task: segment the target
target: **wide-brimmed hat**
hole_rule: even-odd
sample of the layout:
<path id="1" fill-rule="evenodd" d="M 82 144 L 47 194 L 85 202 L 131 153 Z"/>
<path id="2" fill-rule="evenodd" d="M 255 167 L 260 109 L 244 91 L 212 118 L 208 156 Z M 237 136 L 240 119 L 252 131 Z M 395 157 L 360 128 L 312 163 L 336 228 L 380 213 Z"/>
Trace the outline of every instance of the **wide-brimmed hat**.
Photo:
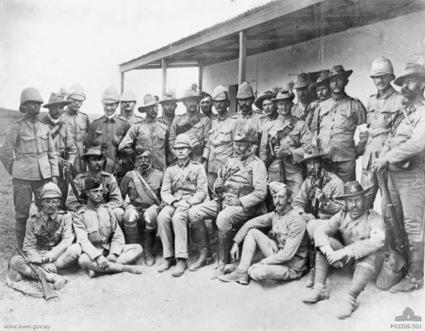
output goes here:
<path id="1" fill-rule="evenodd" d="M 334 65 L 329 71 L 329 76 L 328 78 L 330 79 L 337 76 L 342 76 L 346 78 L 348 78 L 353 72 L 353 70 L 345 70 L 342 65 Z"/>
<path id="2" fill-rule="evenodd" d="M 165 93 L 162 97 L 159 102 L 161 104 L 168 102 L 176 102 L 180 101 L 176 98 L 175 93 L 170 91 L 170 92 Z"/>
<path id="3" fill-rule="evenodd" d="M 295 96 L 293 92 L 288 89 L 281 89 L 277 94 L 275 98 L 271 100 L 274 102 L 276 102 L 280 100 L 286 100 L 291 101 L 293 100 Z"/>
<path id="4" fill-rule="evenodd" d="M 398 86 L 402 86 L 404 79 L 409 76 L 414 76 L 419 77 L 423 79 L 425 78 L 425 69 L 423 64 L 418 57 L 414 57 L 409 59 L 406 65 L 402 74 L 394 80 L 394 84 Z"/>
<path id="5" fill-rule="evenodd" d="M 270 90 L 266 90 L 268 91 L 263 92 L 257 99 L 254 104 L 258 109 L 262 109 L 262 105 L 263 101 L 269 99 L 269 100 L 273 100 L 276 96 L 276 93 Z"/>
<path id="6" fill-rule="evenodd" d="M 181 148 L 186 147 L 192 149 L 191 139 L 190 138 L 188 135 L 183 133 L 183 134 L 178 134 L 174 143 L 173 148 Z"/>
<path id="7" fill-rule="evenodd" d="M 98 147 L 91 147 L 93 148 L 89 148 L 81 157 L 82 159 L 87 160 L 88 157 L 91 156 L 99 156 L 104 157 L 104 156 L 100 148 Z"/>
<path id="8" fill-rule="evenodd" d="M 317 86 L 324 84 L 329 84 L 329 70 L 324 70 L 322 71 L 321 71 L 315 83 L 311 84 L 309 88 L 311 92 L 314 92 Z"/>
<path id="9" fill-rule="evenodd" d="M 200 94 L 200 102 L 201 102 L 205 99 L 210 98 L 212 102 L 212 98 L 211 94 L 208 93 L 204 91 L 201 91 Z"/>
<path id="10" fill-rule="evenodd" d="M 311 83 L 311 79 L 309 74 L 307 73 L 301 73 L 297 75 L 296 80 L 294 86 L 295 89 L 305 88 L 309 86 Z"/>
<path id="11" fill-rule="evenodd" d="M 67 100 L 65 100 L 65 96 L 61 94 L 53 92 L 52 92 L 49 99 L 48 103 L 44 104 L 43 107 L 45 108 L 49 108 L 52 106 L 56 106 L 61 105 L 65 106 L 71 103 L 71 101 Z"/>
<path id="12" fill-rule="evenodd" d="M 315 150 L 313 151 L 308 153 L 304 153 L 303 158 L 300 162 L 300 163 L 304 163 L 315 159 L 328 159 L 330 158 L 330 154 L 323 151 L 319 151 Z"/>
<path id="13" fill-rule="evenodd" d="M 200 100 L 200 96 L 197 92 L 192 89 L 187 89 L 189 90 L 185 90 L 183 96 L 178 100 L 181 102 L 182 102 L 188 99 L 195 99 L 199 101 Z"/>
<path id="14" fill-rule="evenodd" d="M 143 105 L 138 108 L 138 111 L 141 112 L 145 112 L 147 108 L 155 105 L 159 103 L 158 102 L 155 97 L 154 95 L 150 94 L 146 94 L 143 98 Z"/>
<path id="15" fill-rule="evenodd" d="M 373 186 L 366 189 L 364 189 L 358 181 L 353 181 L 349 182 L 344 183 L 344 194 L 341 195 L 334 198 L 340 200 L 359 195 L 363 195 L 373 188 Z"/>

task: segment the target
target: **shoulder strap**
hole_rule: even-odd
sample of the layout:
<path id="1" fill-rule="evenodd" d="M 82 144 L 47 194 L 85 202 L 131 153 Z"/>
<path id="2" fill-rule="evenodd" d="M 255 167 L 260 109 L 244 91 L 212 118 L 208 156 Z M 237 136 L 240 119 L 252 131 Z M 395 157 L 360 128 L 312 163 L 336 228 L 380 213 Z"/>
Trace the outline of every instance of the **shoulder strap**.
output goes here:
<path id="1" fill-rule="evenodd" d="M 142 199 L 144 193 L 146 194 L 154 200 L 157 205 L 160 205 L 160 201 L 153 189 L 152 189 L 146 181 L 137 171 L 133 170 L 132 172 L 133 174 L 133 178 L 137 192 Z"/>

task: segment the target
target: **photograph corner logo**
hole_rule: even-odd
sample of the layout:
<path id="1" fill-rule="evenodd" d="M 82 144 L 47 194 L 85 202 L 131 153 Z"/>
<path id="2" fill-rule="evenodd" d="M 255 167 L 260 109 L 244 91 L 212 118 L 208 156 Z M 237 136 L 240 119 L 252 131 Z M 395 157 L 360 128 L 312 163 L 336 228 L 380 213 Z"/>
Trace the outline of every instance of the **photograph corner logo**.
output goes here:
<path id="1" fill-rule="evenodd" d="M 402 312 L 401 314 L 394 317 L 394 322 L 390 324 L 390 328 L 393 329 L 403 330 L 404 329 L 414 329 L 421 330 L 422 328 L 422 316 L 416 315 L 411 307 L 406 307 Z"/>

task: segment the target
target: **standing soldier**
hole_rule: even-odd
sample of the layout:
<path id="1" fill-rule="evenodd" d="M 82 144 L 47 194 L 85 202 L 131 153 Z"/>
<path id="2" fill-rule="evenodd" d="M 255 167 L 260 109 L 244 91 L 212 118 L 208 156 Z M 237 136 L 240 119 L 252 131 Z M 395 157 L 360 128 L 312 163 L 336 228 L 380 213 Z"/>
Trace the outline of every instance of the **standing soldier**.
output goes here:
<path id="1" fill-rule="evenodd" d="M 77 243 L 73 245 L 72 251 L 78 259 L 80 266 L 88 271 L 89 277 L 96 277 L 98 274 L 127 272 L 137 274 L 142 274 L 141 266 L 132 264 L 138 261 L 142 254 L 143 250 L 139 244 L 125 244 L 124 236 L 113 212 L 108 207 L 103 204 L 103 186 L 101 181 L 93 178 L 86 178 L 84 185 L 84 192 L 87 201 L 83 209 L 76 213 L 73 221 L 73 225 Z"/>
<path id="2" fill-rule="evenodd" d="M 67 178 L 67 173 L 71 168 L 73 166 L 77 151 L 70 128 L 61 121 L 61 117 L 64 107 L 70 103 L 70 101 L 64 100 L 64 96 L 60 94 L 53 93 L 52 92 L 48 103 L 42 106 L 49 109 L 48 113 L 41 119 L 49 126 L 58 158 L 58 168 L 59 170 L 58 185 L 61 191 L 62 201 L 61 208 L 65 210 L 65 203 L 68 192 L 68 188 L 69 182 Z"/>
<path id="3" fill-rule="evenodd" d="M 125 90 L 122 94 L 120 99 L 121 103 L 121 113 L 120 115 L 126 119 L 130 126 L 131 126 L 136 123 L 142 119 L 141 117 L 136 115 L 134 110 L 137 102 L 137 99 L 133 91 L 129 90 Z"/>
<path id="4" fill-rule="evenodd" d="M 278 116 L 279 115 L 277 111 L 276 106 L 273 102 L 272 99 L 276 98 L 276 93 L 272 91 L 266 91 L 258 97 L 254 104 L 257 108 L 261 110 L 261 118 L 259 127 L 260 133 L 262 133 L 264 129 L 265 125 L 271 121 L 275 120 Z"/>
<path id="5" fill-rule="evenodd" d="M 187 268 L 188 251 L 187 228 L 189 220 L 189 212 L 195 206 L 201 203 L 206 199 L 208 192 L 207 178 L 205 170 L 201 164 L 191 161 L 190 156 L 192 149 L 190 136 L 184 134 L 179 134 L 176 139 L 173 148 L 176 153 L 177 162 L 167 168 L 164 175 L 163 184 L 161 190 L 161 196 L 165 205 L 159 214 L 158 219 L 158 232 L 162 241 L 164 262 L 158 269 L 158 273 L 169 269 L 174 262 L 174 258 L 177 257 L 177 264 L 172 274 L 175 278 L 181 276 Z"/>
<path id="6" fill-rule="evenodd" d="M 177 102 L 178 100 L 173 92 L 167 92 L 159 102 L 162 108 L 162 116 L 158 118 L 158 121 L 166 125 L 169 133 L 171 125 L 175 117 L 175 111 L 177 107 Z M 172 163 L 174 159 L 174 155 L 170 151 L 168 143 L 165 144 L 166 162 L 167 167 Z"/>
<path id="7" fill-rule="evenodd" d="M 391 122 L 398 110 L 402 108 L 402 103 L 403 97 L 392 87 L 391 82 L 395 77 L 393 71 L 392 63 L 386 57 L 379 57 L 373 61 L 371 66 L 370 75 L 377 89 L 377 93 L 370 97 L 367 107 L 367 124 L 369 137 L 365 149 L 362 160 L 362 178 L 361 182 L 364 187 L 373 187 L 366 196 L 368 208 L 372 209 L 378 188 L 378 184 L 375 172 L 372 169 L 372 165 L 376 158 L 378 158 L 385 144 L 391 128 Z M 382 199 L 382 211 L 384 211 L 386 202 Z"/>
<path id="8" fill-rule="evenodd" d="M 183 96 L 180 100 L 186 108 L 186 113 L 178 116 L 173 121 L 170 131 L 169 147 L 172 154 L 176 157 L 176 153 L 173 148 L 177 135 L 184 133 L 190 137 L 192 148 L 192 154 L 191 156 L 193 161 L 201 163 L 207 158 L 204 150 L 208 142 L 210 126 L 211 124 L 209 118 L 201 114 L 198 108 L 198 103 L 200 98 L 196 91 L 190 90 L 186 90 Z"/>
<path id="9" fill-rule="evenodd" d="M 295 91 L 296 91 L 297 103 L 293 105 L 291 112 L 293 116 L 294 116 L 301 120 L 305 120 L 308 114 L 307 110 L 309 105 L 315 98 L 311 94 L 309 88 L 311 81 L 310 75 L 307 73 L 299 73 L 297 77 L 294 87 Z"/>
<path id="10" fill-rule="evenodd" d="M 63 211 L 59 209 L 62 197 L 60 189 L 56 184 L 49 182 L 44 185 L 40 195 L 42 210 L 38 213 L 30 217 L 27 223 L 23 249 L 30 262 L 41 266 L 46 275 L 47 281 L 54 283 L 54 287 L 58 289 L 62 287 L 66 284 L 67 280 L 57 274 L 58 270 L 62 269 L 68 266 L 77 259 L 70 254 L 71 247 L 74 237 L 71 214 Z M 36 280 L 38 277 L 21 255 L 12 257 L 10 263 L 10 267 L 22 275 Z"/>
<path id="11" fill-rule="evenodd" d="M 77 154 L 74 163 L 74 170 L 76 174 L 86 171 L 86 166 L 81 158 L 85 150 L 86 137 L 89 129 L 89 118 L 86 114 L 79 111 L 86 98 L 85 92 L 83 88 L 80 84 L 76 83 L 69 88 L 67 100 L 71 102 L 67 107 L 66 111 L 61 115 L 61 122 L 63 122 L 64 126 L 69 127 L 70 130 L 77 149 Z"/>
<path id="12" fill-rule="evenodd" d="M 139 112 L 146 112 L 146 117 L 131 127 L 119 145 L 118 150 L 128 155 L 136 155 L 138 150 L 143 151 L 149 148 L 153 153 L 153 168 L 162 171 L 166 168 L 166 146 L 168 138 L 168 127 L 157 119 L 158 111 L 158 103 L 153 95 L 149 94 L 146 94 L 143 99 L 143 106 L 139 107 Z"/>
<path id="13" fill-rule="evenodd" d="M 349 96 L 345 92 L 345 87 L 348 83 L 348 77 L 352 74 L 353 70 L 345 70 L 342 65 L 337 65 L 331 68 L 329 75 L 330 86 L 332 95 L 331 98 L 319 103 L 317 108 L 320 125 L 319 126 L 318 143 L 321 149 L 332 156 L 332 172 L 336 173 L 344 182 L 356 180 L 355 166 L 356 159 L 364 148 L 365 140 L 361 136 L 358 146 L 355 145 L 354 136 L 357 127 L 365 122 L 366 118 L 366 110 L 360 101 Z"/>
<path id="14" fill-rule="evenodd" d="M 401 87 L 401 91 L 406 100 L 398 113 L 392 133 L 385 146 L 379 159 L 375 160 L 373 168 L 378 171 L 389 165 L 389 186 L 392 203 L 396 204 L 399 219 L 404 219 L 404 225 L 408 238 L 410 250 L 410 257 L 408 273 L 400 282 L 391 288 L 389 292 L 411 291 L 422 287 L 424 274 L 424 225 L 425 203 L 425 173 L 424 168 L 425 146 L 425 109 L 423 96 L 425 85 L 425 70 L 418 58 L 409 60 L 402 75 L 396 78 L 394 83 Z"/>
<path id="15" fill-rule="evenodd" d="M 25 234 L 25 228 L 28 217 L 33 193 L 38 210 L 41 208 L 40 199 L 40 193 L 43 186 L 47 181 L 52 180 L 56 182 L 59 174 L 58 169 L 58 163 L 53 140 L 48 125 L 38 120 L 37 116 L 40 111 L 40 107 L 43 102 L 42 98 L 38 90 L 30 86 L 22 91 L 19 110 L 25 114 L 23 118 L 11 124 L 7 130 L 5 139 L 3 145 L 0 149 L 0 154 L 1 160 L 6 169 L 13 178 L 13 197 L 15 209 L 15 228 L 17 243 L 20 248 L 22 248 Z"/>
<path id="16" fill-rule="evenodd" d="M 77 175 L 74 182 L 76 193 L 71 185 L 66 202 L 67 209 L 74 212 L 81 210 L 84 206 L 85 202 L 83 196 L 85 181 L 89 178 L 99 180 L 102 184 L 103 199 L 102 203 L 104 204 L 113 211 L 119 223 L 121 224 L 123 219 L 124 211 L 122 208 L 123 202 L 117 182 L 113 175 L 102 170 L 105 162 L 105 158 L 99 148 L 90 148 L 81 158 L 88 164 L 88 172 Z"/>
<path id="17" fill-rule="evenodd" d="M 125 117 L 115 114 L 120 101 L 118 91 L 112 86 L 108 86 L 104 92 L 102 98 L 102 102 L 104 110 L 104 115 L 98 119 L 97 119 L 90 125 L 86 147 L 99 146 L 106 160 L 104 167 L 104 171 L 117 175 L 120 167 L 117 161 L 117 150 L 118 146 L 128 130 L 130 126 Z M 121 176 L 117 176 L 122 178 L 124 174 L 120 173 Z"/>
<path id="18" fill-rule="evenodd" d="M 235 119 L 230 116 L 228 112 L 228 108 L 230 103 L 229 98 L 228 91 L 225 87 L 220 85 L 215 88 L 212 96 L 215 109 L 217 113 L 217 117 L 212 120 L 211 130 L 209 136 L 206 158 L 208 163 L 207 164 L 208 185 L 211 192 L 214 192 L 213 187 L 214 183 L 217 178 L 218 170 L 224 166 L 228 159 L 232 158 L 233 150 L 233 138 L 235 127 Z"/>
<path id="19" fill-rule="evenodd" d="M 200 95 L 200 99 L 199 106 L 202 114 L 207 117 L 209 118 L 210 122 L 215 118 L 215 114 L 212 111 L 213 104 L 212 97 L 209 93 L 203 92 L 201 92 Z"/>
<path id="20" fill-rule="evenodd" d="M 199 228 L 200 233 L 204 236 L 204 244 L 209 245 L 205 234 L 206 230 L 202 225 L 206 219 L 212 219 L 216 218 L 216 223 L 218 228 L 219 260 L 219 264 L 214 273 L 213 278 L 223 275 L 225 271 L 225 265 L 230 262 L 230 258 L 229 253 L 233 235 L 232 229 L 265 210 L 263 202 L 267 193 L 267 172 L 263 162 L 259 158 L 254 155 L 255 145 L 257 142 L 257 135 L 255 130 L 251 129 L 238 132 L 234 137 L 234 157 L 228 160 L 223 169 L 219 169 L 223 176 L 218 177 L 214 186 L 216 193 L 219 193 L 216 199 L 205 202 L 192 208 L 189 212 L 189 216 L 193 227 Z M 204 251 L 205 252 L 209 250 L 208 246 Z"/>
<path id="21" fill-rule="evenodd" d="M 137 168 L 127 173 L 124 177 L 121 183 L 120 188 L 124 203 L 125 214 L 123 218 L 124 230 L 127 243 L 139 243 L 140 226 L 144 231 L 144 242 L 143 246 L 145 253 L 145 261 L 146 265 L 151 266 L 155 264 L 154 246 L 157 227 L 157 219 L 161 203 L 160 196 L 161 185 L 162 185 L 163 172 L 152 168 L 153 159 L 151 150 L 148 149 L 144 151 L 139 151 L 136 159 Z M 127 194 L 130 200 L 128 204 L 125 202 Z"/>
<path id="22" fill-rule="evenodd" d="M 311 140 L 310 131 L 303 131 L 304 122 L 291 114 L 292 102 L 294 97 L 293 93 L 288 90 L 281 90 L 273 100 L 277 107 L 280 116 L 276 119 L 267 123 L 264 128 L 261 141 L 259 156 L 267 166 L 269 178 L 270 181 L 279 181 L 287 184 L 292 193 L 296 195 L 303 181 L 303 173 L 304 169 L 303 165 L 299 163 L 302 159 L 306 146 L 310 144 Z"/>

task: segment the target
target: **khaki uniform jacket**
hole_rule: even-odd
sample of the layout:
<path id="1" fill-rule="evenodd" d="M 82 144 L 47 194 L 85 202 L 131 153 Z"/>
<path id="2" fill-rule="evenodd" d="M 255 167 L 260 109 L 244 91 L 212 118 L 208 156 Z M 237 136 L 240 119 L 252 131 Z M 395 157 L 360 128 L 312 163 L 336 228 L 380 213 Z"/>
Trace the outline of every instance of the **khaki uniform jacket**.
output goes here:
<path id="1" fill-rule="evenodd" d="M 338 212 L 344 209 L 344 204 L 342 201 L 335 199 L 336 197 L 344 194 L 344 182 L 335 174 L 325 171 L 324 176 L 322 191 L 328 200 L 326 206 L 319 202 L 318 219 L 328 219 Z M 308 176 L 304 181 L 298 193 L 294 198 L 292 204 L 294 209 L 308 213 L 312 213 L 314 208 L 315 198 L 314 200 L 316 186 L 318 183 L 319 179 L 316 181 L 313 176 Z"/>
<path id="2" fill-rule="evenodd" d="M 77 243 L 81 244 L 82 251 L 88 255 L 92 260 L 103 254 L 103 250 L 107 250 L 110 254 L 114 254 L 118 256 L 122 253 L 125 243 L 124 235 L 112 211 L 108 208 L 104 206 L 98 206 L 100 207 L 96 210 L 84 208 L 75 214 L 73 224 Z"/>
<path id="3" fill-rule="evenodd" d="M 309 113 L 309 104 L 304 105 L 300 103 L 297 103 L 293 105 L 291 111 L 292 116 L 294 116 L 301 120 L 305 121 Z"/>
<path id="4" fill-rule="evenodd" d="M 78 111 L 76 115 L 71 114 L 67 109 L 61 116 L 61 122 L 63 122 L 64 126 L 68 127 L 71 133 L 73 139 L 76 145 L 77 151 L 77 157 L 75 158 L 74 165 L 75 169 L 79 172 L 83 171 L 83 166 L 81 162 L 81 157 L 85 150 L 85 146 L 88 132 L 90 124 L 87 114 Z"/>
<path id="5" fill-rule="evenodd" d="M 191 140 L 192 148 L 192 155 L 191 157 L 193 161 L 201 163 L 203 158 L 208 159 L 208 152 L 206 148 L 208 143 L 211 124 L 209 118 L 203 115 L 199 112 L 197 112 L 191 116 L 187 113 L 176 116 L 172 123 L 170 130 L 169 148 L 174 157 L 176 154 L 173 147 L 177 136 L 185 132 Z"/>
<path id="6" fill-rule="evenodd" d="M 69 161 L 68 162 L 73 165 L 77 154 L 77 149 L 69 127 L 65 126 L 60 120 L 56 123 L 52 121 L 52 120 L 47 113 L 41 120 L 49 126 L 58 158 L 58 163 L 61 167 L 63 160 Z"/>
<path id="7" fill-rule="evenodd" d="M 100 146 L 102 152 L 106 159 L 105 171 L 112 173 L 115 173 L 115 164 L 117 160 L 117 153 L 119 144 L 123 139 L 130 127 L 130 126 L 126 119 L 122 115 L 115 116 L 110 119 L 104 115 L 100 118 L 93 121 L 89 128 L 86 147 L 87 149 L 93 146 Z"/>
<path id="8" fill-rule="evenodd" d="M 143 185 L 141 185 L 141 190 L 144 194 L 140 196 L 136 188 L 134 180 L 134 174 L 132 170 L 126 174 L 121 182 L 120 186 L 120 190 L 124 201 L 127 195 L 128 195 L 131 204 L 137 208 L 147 208 L 151 206 L 156 204 L 156 201 L 152 198 L 150 194 L 146 193 Z M 144 173 L 140 173 L 145 180 L 155 193 L 159 200 L 160 198 L 160 192 L 162 184 L 163 172 L 152 168 Z M 138 171 L 136 168 L 134 171 Z"/>
<path id="9" fill-rule="evenodd" d="M 227 112 L 224 117 L 218 117 L 212 121 L 211 129 L 209 133 L 209 138 L 206 149 L 204 153 L 208 160 L 208 173 L 217 173 L 220 168 L 224 167 L 225 163 L 233 156 L 233 140 L 235 132 L 235 119 L 230 116 Z"/>
<path id="10" fill-rule="evenodd" d="M 101 171 L 99 175 L 103 188 L 103 202 L 105 206 L 112 209 L 122 207 L 123 202 L 119 188 L 117 182 L 115 178 L 112 174 L 102 171 Z M 85 206 L 84 204 L 79 202 L 74 193 L 71 187 L 70 187 L 66 201 L 66 206 L 68 210 L 73 211 L 77 211 Z M 86 173 L 80 174 L 75 177 L 74 182 L 75 185 L 80 197 L 81 197 L 81 192 L 84 192 L 85 188 L 85 180 L 89 177 L 89 173 L 87 171 Z"/>
<path id="11" fill-rule="evenodd" d="M 246 209 L 258 207 L 265 199 L 267 192 L 267 172 L 264 164 L 258 157 L 251 153 L 241 158 L 233 158 L 228 161 L 223 169 L 223 178 L 225 181 L 223 191 L 223 195 L 224 199 L 223 204 L 226 205 L 226 200 L 231 197 L 234 198 L 239 198 L 243 208 Z"/>
<path id="12" fill-rule="evenodd" d="M 410 160 L 419 164 L 423 164 L 425 155 L 425 107 L 424 102 L 421 100 L 406 108 L 407 120 L 402 112 L 397 115 L 401 120 L 399 124 L 386 142 L 383 153 L 384 157 L 390 164 L 390 169 L 399 163 Z"/>
<path id="13" fill-rule="evenodd" d="M 185 165 L 181 166 L 176 162 L 167 168 L 164 175 L 161 191 L 161 198 L 166 205 L 171 205 L 176 201 L 185 200 L 192 205 L 196 205 L 202 202 L 206 199 L 208 191 L 208 186 L 206 173 L 204 168 L 201 164 L 189 160 Z"/>
<path id="14" fill-rule="evenodd" d="M 253 228 L 272 228 L 268 235 L 277 242 L 279 250 L 274 254 L 264 259 L 262 263 L 269 264 L 284 264 L 292 269 L 301 271 L 305 269 L 308 250 L 309 240 L 306 231 L 306 220 L 304 216 L 298 212 L 287 207 L 282 216 L 275 212 L 271 212 L 254 218 L 245 223 L 235 236 L 233 242 L 240 244 L 244 240 L 249 230 Z"/>
<path id="15" fill-rule="evenodd" d="M 370 165 L 375 161 L 377 154 L 379 156 L 383 149 L 386 141 L 391 130 L 391 124 L 395 115 L 403 106 L 402 104 L 403 96 L 398 93 L 393 87 L 390 87 L 384 95 L 375 94 L 370 96 L 367 107 L 367 118 L 366 122 L 369 129 L 369 136 L 362 159 L 362 163 L 363 169 L 370 169 Z"/>
<path id="16" fill-rule="evenodd" d="M 28 220 L 26 226 L 26 230 L 23 249 L 29 259 L 35 258 L 37 259 L 41 257 L 41 255 L 47 252 L 53 262 L 55 260 L 74 242 L 74 234 L 72 226 L 72 217 L 70 213 L 59 210 L 56 214 L 52 215 L 50 222 L 58 223 L 53 228 L 57 228 L 49 238 L 46 232 L 46 225 L 48 221 L 48 216 L 43 212 L 32 215 Z"/>
<path id="17" fill-rule="evenodd" d="M 133 154 L 137 147 L 145 149 L 151 149 L 153 157 L 153 168 L 162 171 L 166 168 L 166 146 L 168 138 L 168 129 L 166 125 L 157 120 L 151 123 L 145 120 L 141 120 L 130 128 L 118 147 L 119 151 L 129 154 Z"/>
<path id="18" fill-rule="evenodd" d="M 369 210 L 365 214 L 354 220 L 351 217 L 348 212 L 340 211 L 328 220 L 323 220 L 317 227 L 314 233 L 315 246 L 319 248 L 323 246 L 330 245 L 329 238 L 339 232 L 342 236 L 344 245 L 348 253 L 349 258 L 359 259 L 377 251 L 383 247 L 385 242 L 385 226 L 383 218 L 373 210 Z"/>
<path id="19" fill-rule="evenodd" d="M 359 153 L 357 152 L 354 140 L 354 134 L 357 127 L 366 122 L 366 110 L 361 102 L 347 95 L 345 95 L 336 100 L 332 97 L 318 104 L 317 111 L 319 111 L 320 127 L 320 131 L 318 137 L 320 141 L 320 148 L 332 155 L 332 162 L 352 161 L 356 159 Z"/>
<path id="20" fill-rule="evenodd" d="M 250 113 L 246 115 L 241 112 L 236 113 L 231 117 L 236 120 L 235 128 L 235 132 L 237 133 L 244 130 L 245 129 L 250 128 L 257 133 L 258 137 L 262 134 L 261 128 L 262 120 L 264 115 L 256 113 L 252 110 Z M 259 144 L 259 139 L 257 144 L 258 146 Z"/>
<path id="21" fill-rule="evenodd" d="M 50 129 L 48 125 L 38 119 L 34 123 L 28 120 L 25 117 L 14 122 L 8 127 L 4 142 L 0 149 L 0 158 L 6 169 L 12 177 L 27 180 L 42 180 L 51 178 L 53 176 L 59 176 L 57 153 L 56 153 L 53 140 L 50 133 Z"/>
<path id="22" fill-rule="evenodd" d="M 128 123 L 130 127 L 135 124 L 144 119 L 143 118 L 143 117 L 135 115 L 137 114 L 132 113 L 130 116 L 126 117 L 121 111 L 120 117 L 128 122 Z"/>

